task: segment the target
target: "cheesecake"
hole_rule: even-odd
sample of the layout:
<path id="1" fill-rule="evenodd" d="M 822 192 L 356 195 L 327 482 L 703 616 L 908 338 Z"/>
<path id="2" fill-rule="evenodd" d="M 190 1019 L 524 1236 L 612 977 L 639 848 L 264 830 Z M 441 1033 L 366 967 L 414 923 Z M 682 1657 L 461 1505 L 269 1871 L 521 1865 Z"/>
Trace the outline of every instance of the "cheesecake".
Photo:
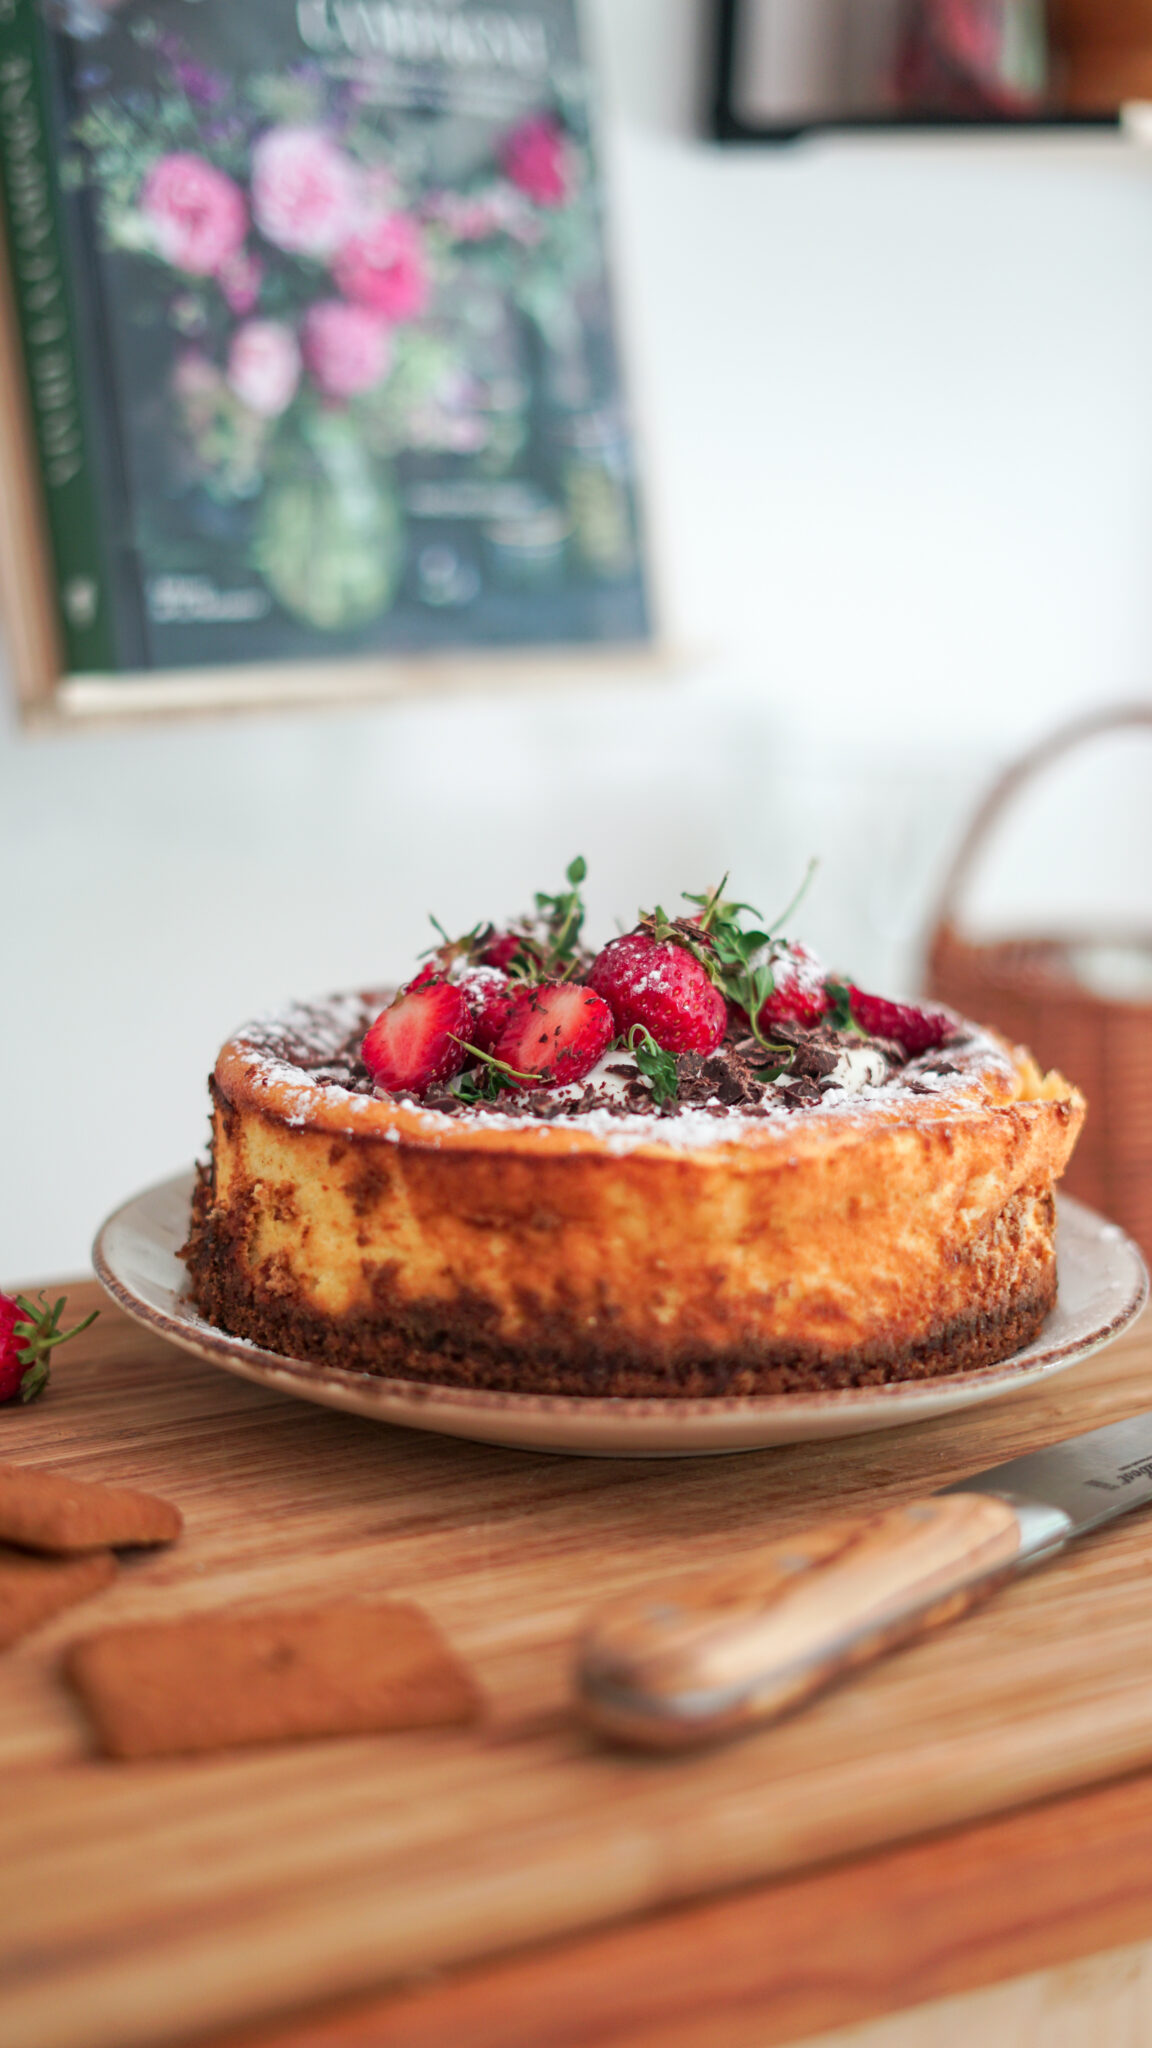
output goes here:
<path id="1" fill-rule="evenodd" d="M 215 1327 L 302 1362 L 411 1381 L 559 1396 L 729 1399 L 881 1384 L 975 1371 L 1005 1358 L 1035 1337 L 1055 1301 L 1054 1192 L 1086 1112 L 1077 1089 L 989 1031 L 950 1013 L 886 1002 L 823 974 L 809 950 L 742 928 L 742 958 L 702 912 L 686 920 L 653 918 L 594 955 L 575 942 L 555 958 L 539 919 L 508 935 L 486 926 L 444 947 L 399 994 L 372 988 L 300 1004 L 234 1032 L 214 1063 L 210 1154 L 199 1170 L 185 1258 L 195 1305 Z"/>

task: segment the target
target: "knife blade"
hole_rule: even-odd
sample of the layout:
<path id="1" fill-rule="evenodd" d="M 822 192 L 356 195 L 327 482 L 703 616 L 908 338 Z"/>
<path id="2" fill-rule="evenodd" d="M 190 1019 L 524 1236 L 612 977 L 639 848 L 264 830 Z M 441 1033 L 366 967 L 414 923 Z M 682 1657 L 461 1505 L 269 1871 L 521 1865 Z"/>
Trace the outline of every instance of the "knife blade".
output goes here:
<path id="1" fill-rule="evenodd" d="M 672 1580 L 622 1599 L 593 1616 L 577 1648 L 576 1691 L 581 1713 L 599 1731 L 644 1748 L 681 1749 L 711 1743 L 773 1720 L 859 1666 L 967 1612 L 1017 1573 L 1059 1552 L 1069 1540 L 1152 1501 L 1152 1413 L 1094 1430 L 988 1469 L 913 1502 L 851 1520 L 820 1525 L 742 1557 L 738 1565 Z"/>

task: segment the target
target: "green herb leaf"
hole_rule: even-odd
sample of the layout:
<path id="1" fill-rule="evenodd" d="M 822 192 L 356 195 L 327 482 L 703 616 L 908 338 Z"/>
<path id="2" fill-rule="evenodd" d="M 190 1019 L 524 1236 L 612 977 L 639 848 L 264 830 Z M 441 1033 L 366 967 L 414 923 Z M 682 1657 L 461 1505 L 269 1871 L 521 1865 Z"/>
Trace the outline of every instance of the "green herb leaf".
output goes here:
<path id="1" fill-rule="evenodd" d="M 448 1034 L 467 1054 L 482 1067 L 483 1077 L 461 1075 L 456 1083 L 450 1084 L 450 1091 L 459 1095 L 462 1100 L 493 1099 L 503 1089 L 515 1088 L 518 1083 L 538 1081 L 539 1075 L 517 1070 L 455 1034 Z M 461 1084 L 470 1084 L 479 1092 L 473 1095 L 461 1094 Z"/>
<path id="2" fill-rule="evenodd" d="M 546 929 L 543 945 L 540 959 L 537 973 L 530 978 L 566 979 L 577 965 L 579 940 L 585 916 L 585 909 L 579 890 L 580 883 L 585 879 L 587 868 L 584 857 L 576 856 L 566 870 L 566 878 L 570 885 L 569 891 L 553 895 L 537 891 L 535 898 L 537 916 Z"/>
<path id="3" fill-rule="evenodd" d="M 498 1098 L 504 1084 L 500 1076 L 482 1069 L 477 1074 L 462 1073 L 448 1084 L 448 1092 L 469 1107 L 482 1102 L 493 1102 Z"/>
<path id="4" fill-rule="evenodd" d="M 535 894 L 536 924 L 544 928 L 538 932 L 529 918 L 513 923 L 511 929 L 518 934 L 519 945 L 505 969 L 511 979 L 533 986 L 544 980 L 565 980 L 575 972 L 579 957 L 579 941 L 586 911 L 578 888 L 588 872 L 584 856 L 576 856 L 564 872 L 569 889 L 553 895 L 541 891 Z M 446 971 L 463 956 L 472 965 L 498 933 L 490 921 L 481 922 L 459 938 L 451 939 L 434 915 L 429 917 L 440 942 L 421 956 L 438 958 Z"/>
<path id="5" fill-rule="evenodd" d="M 724 898 L 727 875 L 716 889 L 696 895 L 685 891 L 685 901 L 700 905 L 703 912 L 695 923 L 683 921 L 670 933 L 699 957 L 728 1002 L 742 1009 L 748 1017 L 751 1034 L 763 1046 L 767 1045 L 759 1025 L 759 1012 L 776 987 L 775 964 L 788 948 L 778 934 L 803 897 L 818 863 L 811 861 L 801 886 L 781 918 L 763 930 L 763 915 L 753 904 Z M 757 920 L 756 926 L 747 926 L 741 921 L 745 912 Z"/>
<path id="6" fill-rule="evenodd" d="M 35 1399 L 39 1396 L 48 1382 L 49 1374 L 49 1367 L 47 1359 L 40 1359 L 25 1370 L 20 1381 L 20 1400 L 25 1403 Z"/>
<path id="7" fill-rule="evenodd" d="M 437 958 L 446 973 L 460 957 L 472 958 L 495 932 L 490 923 L 481 922 L 457 939 L 452 939 L 434 914 L 428 912 L 429 920 L 438 936 L 440 943 L 425 949 L 418 957 L 422 959 Z"/>
<path id="8" fill-rule="evenodd" d="M 546 977 L 545 966 L 545 956 L 541 948 L 526 932 L 521 937 L 519 946 L 506 965 L 505 970 L 510 979 L 534 985 Z"/>
<path id="9" fill-rule="evenodd" d="M 675 1055 L 660 1046 L 645 1026 L 637 1022 L 628 1032 L 625 1043 L 635 1057 L 638 1069 L 650 1082 L 654 1101 L 658 1107 L 678 1094 L 679 1076 Z"/>
<path id="10" fill-rule="evenodd" d="M 830 1008 L 824 1021 L 837 1030 L 850 1030 L 859 1028 L 852 1014 L 849 989 L 847 985 L 830 978 L 824 983 L 830 1003 Z"/>
<path id="11" fill-rule="evenodd" d="M 711 891 L 698 894 L 682 892 L 684 900 L 701 905 L 703 914 L 698 921 L 700 931 L 710 932 L 717 921 L 733 924 L 739 911 L 748 911 L 759 919 L 763 914 L 752 904 L 741 901 L 725 899 L 723 892 L 729 879 L 726 872 L 719 885 Z"/>

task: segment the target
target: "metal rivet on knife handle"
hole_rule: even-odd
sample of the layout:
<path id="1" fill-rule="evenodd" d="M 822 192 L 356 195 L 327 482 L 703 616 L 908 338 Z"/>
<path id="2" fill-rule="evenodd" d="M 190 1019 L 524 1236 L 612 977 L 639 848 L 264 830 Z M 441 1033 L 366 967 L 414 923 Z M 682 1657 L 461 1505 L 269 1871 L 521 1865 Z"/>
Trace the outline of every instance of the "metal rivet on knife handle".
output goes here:
<path id="1" fill-rule="evenodd" d="M 758 1552 L 732 1569 L 673 1580 L 617 1603 L 594 1617 L 579 1646 L 576 1681 L 581 1712 L 596 1729 L 648 1748 L 681 1749 L 735 1734 L 787 1712 L 846 1672 L 973 1606 L 1023 1562 L 1021 1517 L 1015 1504 L 992 1494 L 943 1493 L 856 1523 L 827 1526 Z"/>

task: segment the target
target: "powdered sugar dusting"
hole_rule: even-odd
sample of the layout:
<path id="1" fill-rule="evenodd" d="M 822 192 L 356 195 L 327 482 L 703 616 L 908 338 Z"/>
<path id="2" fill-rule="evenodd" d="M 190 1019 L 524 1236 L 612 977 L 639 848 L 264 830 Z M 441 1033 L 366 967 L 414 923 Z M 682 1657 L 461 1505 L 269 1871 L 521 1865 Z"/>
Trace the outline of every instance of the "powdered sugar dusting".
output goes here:
<path id="1" fill-rule="evenodd" d="M 717 1100 L 670 1104 L 666 1113 L 622 1109 L 631 1077 L 613 1075 L 610 1069 L 636 1066 L 622 1049 L 607 1053 L 594 1071 L 600 1101 L 580 1107 L 583 1083 L 533 1092 L 532 1099 L 510 1095 L 499 1106 L 483 1104 L 447 1113 L 408 1098 L 397 1098 L 419 1115 L 421 1139 L 435 1143 L 450 1131 L 457 1141 L 469 1130 L 532 1134 L 547 1148 L 558 1130 L 566 1144 L 575 1130 L 600 1142 L 609 1153 L 626 1153 L 642 1145 L 692 1152 L 739 1141 L 758 1129 L 809 1120 L 866 1121 L 879 1109 L 913 1111 L 926 1098 L 954 1098 L 958 1105 L 988 1084 L 1010 1096 L 1015 1072 L 1009 1052 L 988 1034 L 957 1019 L 957 1033 L 944 1044 L 892 1070 L 882 1051 L 867 1042 L 847 1048 L 827 1075 L 818 1100 L 790 1098 L 787 1077 L 752 1111 Z M 276 1017 L 251 1022 L 236 1033 L 232 1043 L 242 1055 L 255 1098 L 294 1128 L 305 1127 L 322 1107 L 354 1126 L 379 1126 L 379 1097 L 358 1054 L 363 1035 L 389 996 L 388 991 L 361 991 L 291 1005 Z M 393 1126 L 380 1133 L 395 1143 L 401 1135 Z"/>

